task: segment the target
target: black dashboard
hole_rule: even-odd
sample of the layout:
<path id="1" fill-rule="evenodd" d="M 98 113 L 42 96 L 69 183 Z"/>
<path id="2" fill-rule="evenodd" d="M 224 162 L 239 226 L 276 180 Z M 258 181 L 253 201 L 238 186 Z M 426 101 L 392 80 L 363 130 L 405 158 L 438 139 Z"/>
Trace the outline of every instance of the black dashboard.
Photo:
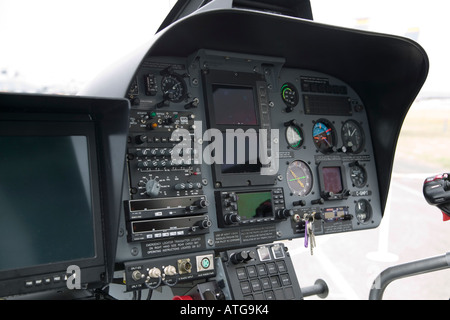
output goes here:
<path id="1" fill-rule="evenodd" d="M 125 262 L 128 270 L 136 270 L 131 265 L 142 264 L 141 260 L 208 250 L 216 251 L 305 237 L 305 221 L 314 220 L 314 235 L 361 230 L 377 227 L 382 217 L 375 160 L 366 108 L 362 100 L 348 84 L 327 74 L 301 69 L 284 67 L 284 58 L 204 50 L 200 50 L 189 57 L 150 57 L 145 59 L 132 81 L 127 96 L 132 104 L 127 152 L 127 190 L 121 222 L 116 263 Z"/>
<path id="2" fill-rule="evenodd" d="M 186 207 L 204 199 L 203 207 L 194 208 L 192 215 L 207 214 L 213 225 L 234 226 L 234 223 L 227 224 L 222 216 L 229 212 L 245 218 L 235 226 L 257 224 L 250 217 L 253 213 L 239 212 L 236 207 L 239 198 L 247 196 L 251 202 L 253 198 L 247 190 L 269 192 L 272 204 L 271 220 L 290 220 L 276 215 L 279 210 L 294 210 L 294 217 L 301 212 L 315 210 L 322 219 L 324 233 L 378 226 L 380 209 L 376 170 L 369 127 L 364 105 L 353 89 L 341 81 L 325 74 L 298 69 L 283 68 L 282 59 L 208 51 L 201 51 L 190 61 L 177 59 L 155 58 L 146 60 L 132 83 L 128 96 L 134 105 L 130 122 L 130 133 L 128 153 L 128 167 L 130 186 L 130 203 L 128 207 L 131 220 L 191 215 Z M 223 149 L 228 155 L 235 152 L 247 157 L 241 167 L 228 165 L 217 156 L 213 159 L 206 159 L 216 146 L 207 143 L 211 129 L 216 129 L 220 132 L 242 130 L 241 138 L 254 141 L 243 142 L 240 149 L 231 142 L 232 151 Z M 265 175 L 261 174 L 262 165 L 253 157 L 257 148 L 251 149 L 251 142 L 255 147 L 256 129 L 272 130 L 269 149 L 275 154 L 276 170 Z M 174 141 L 173 132 L 182 128 L 189 132 L 189 142 L 183 150 L 190 153 L 192 163 L 174 162 L 172 152 L 180 142 Z M 273 238 L 291 238 L 295 235 L 294 228 L 274 228 Z M 164 201 L 168 211 L 158 215 L 151 212 L 162 207 L 159 199 L 171 198 L 174 204 Z M 356 214 L 363 201 L 367 215 Z M 327 210 L 337 213 L 335 218 L 325 218 Z M 179 214 L 170 212 L 179 206 L 184 208 Z M 340 227 L 324 225 L 339 221 Z M 211 115 L 214 109 L 223 111 L 219 114 Z M 179 197 L 195 197 L 187 202 Z M 236 101 L 237 97 L 244 102 Z"/>

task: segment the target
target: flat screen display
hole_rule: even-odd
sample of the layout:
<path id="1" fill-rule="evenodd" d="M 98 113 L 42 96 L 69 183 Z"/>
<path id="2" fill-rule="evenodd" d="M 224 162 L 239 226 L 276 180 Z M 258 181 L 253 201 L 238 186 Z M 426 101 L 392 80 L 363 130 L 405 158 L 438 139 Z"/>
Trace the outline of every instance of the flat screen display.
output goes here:
<path id="1" fill-rule="evenodd" d="M 219 125 L 234 125 L 232 126 L 241 125 L 245 126 L 254 125 L 258 125 L 257 114 L 254 91 L 252 87 L 221 85 L 216 85 L 212 84 L 213 92 L 213 98 L 215 123 Z"/>
<path id="2" fill-rule="evenodd" d="M 265 192 L 261 192 L 239 193 L 238 195 L 237 205 L 238 207 L 240 218 L 251 219 L 262 217 L 273 217 L 272 200 L 272 196 L 270 191 Z"/>
<path id="3" fill-rule="evenodd" d="M 255 173 L 260 173 L 262 165 L 259 159 L 259 150 L 258 139 L 257 136 L 254 140 L 246 138 L 241 138 L 244 139 L 242 144 L 238 143 L 237 139 L 234 139 L 232 146 L 232 150 L 228 150 L 227 138 L 224 134 L 223 153 L 223 164 L 221 164 L 221 173 L 224 174 Z M 227 157 L 230 157 L 231 151 L 234 156 L 229 162 Z"/>
<path id="4" fill-rule="evenodd" d="M 84 135 L 64 136 L 53 136 L 0 136 L 0 270 L 16 269 L 78 259 L 91 258 L 96 257 L 93 209 L 91 191 L 88 140 Z"/>
<path id="5" fill-rule="evenodd" d="M 333 192 L 334 194 L 338 194 L 342 192 L 343 190 L 342 178 L 341 171 L 340 167 L 323 167 L 322 172 L 323 179 L 324 183 L 324 191 L 327 192 Z"/>

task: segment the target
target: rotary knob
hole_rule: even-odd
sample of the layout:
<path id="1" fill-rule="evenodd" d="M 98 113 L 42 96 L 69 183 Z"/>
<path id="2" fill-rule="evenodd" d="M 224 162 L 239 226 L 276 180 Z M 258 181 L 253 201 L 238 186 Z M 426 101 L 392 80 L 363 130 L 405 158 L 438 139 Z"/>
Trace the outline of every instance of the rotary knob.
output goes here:
<path id="1" fill-rule="evenodd" d="M 229 213 L 231 214 L 226 214 L 224 217 L 225 224 L 227 225 L 231 225 L 235 223 L 239 223 L 241 220 L 240 216 L 238 214 L 234 213 Z"/>
<path id="2" fill-rule="evenodd" d="M 288 218 L 294 215 L 294 211 L 291 209 L 281 209 L 276 212 L 276 217 L 279 219 L 283 219 Z"/>
<path id="3" fill-rule="evenodd" d="M 233 254 L 232 255 L 230 258 L 230 259 L 233 264 L 238 264 L 247 261 L 249 257 L 247 252 L 245 251 L 241 251 Z"/>
<path id="4" fill-rule="evenodd" d="M 147 142 L 148 140 L 148 136 L 146 135 L 139 135 L 135 137 L 135 140 L 136 144 L 142 144 Z"/>
<path id="5" fill-rule="evenodd" d="M 156 197 L 160 194 L 159 193 L 161 186 L 158 181 L 154 179 L 149 179 L 151 180 L 147 181 L 146 186 L 145 184 L 146 191 L 145 193 L 150 197 Z"/>
<path id="6" fill-rule="evenodd" d="M 196 208 L 204 208 L 209 206 L 209 201 L 206 199 L 200 199 L 196 201 L 195 202 L 194 204 L 198 207 Z"/>

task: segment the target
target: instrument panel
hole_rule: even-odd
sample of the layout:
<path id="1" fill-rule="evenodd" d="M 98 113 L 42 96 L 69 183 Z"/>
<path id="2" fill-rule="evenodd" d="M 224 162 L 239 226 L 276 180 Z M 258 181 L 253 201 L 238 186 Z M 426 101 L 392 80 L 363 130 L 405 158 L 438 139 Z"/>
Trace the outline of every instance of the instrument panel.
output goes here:
<path id="1" fill-rule="evenodd" d="M 319 235 L 375 228 L 379 225 L 382 215 L 373 147 L 364 103 L 350 86 L 330 75 L 308 70 L 285 67 L 283 58 L 206 50 L 201 50 L 188 57 L 146 57 L 131 81 L 127 97 L 132 104 L 127 151 L 127 173 L 116 261 L 128 265 L 140 260 L 212 250 L 220 251 L 278 241 L 305 237 L 305 216 L 314 217 L 314 234 Z"/>

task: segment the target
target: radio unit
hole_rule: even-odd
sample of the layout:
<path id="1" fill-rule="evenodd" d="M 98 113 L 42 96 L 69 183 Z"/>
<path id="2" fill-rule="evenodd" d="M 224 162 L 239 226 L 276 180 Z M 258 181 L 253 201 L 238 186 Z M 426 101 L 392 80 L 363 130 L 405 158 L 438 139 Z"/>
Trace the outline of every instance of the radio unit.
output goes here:
<path id="1" fill-rule="evenodd" d="M 185 217 L 168 219 L 146 220 L 133 221 L 127 224 L 129 228 L 128 239 L 130 241 L 137 241 L 150 240 L 180 236 L 188 236 L 208 233 L 211 222 L 206 214 L 201 216 Z"/>
<path id="2" fill-rule="evenodd" d="M 226 227 L 241 226 L 259 223 L 272 222 L 282 219 L 286 219 L 292 215 L 292 210 L 285 209 L 285 204 L 283 190 L 282 188 L 273 188 L 275 189 L 247 191 L 215 191 L 215 197 L 216 205 L 219 227 Z"/>
<path id="3" fill-rule="evenodd" d="M 207 213 L 207 208 L 209 203 L 205 195 L 200 196 L 191 196 L 153 199 L 145 199 L 131 200 L 125 203 L 125 208 L 129 220 L 144 219 L 173 217 L 177 216 L 198 215 Z"/>

